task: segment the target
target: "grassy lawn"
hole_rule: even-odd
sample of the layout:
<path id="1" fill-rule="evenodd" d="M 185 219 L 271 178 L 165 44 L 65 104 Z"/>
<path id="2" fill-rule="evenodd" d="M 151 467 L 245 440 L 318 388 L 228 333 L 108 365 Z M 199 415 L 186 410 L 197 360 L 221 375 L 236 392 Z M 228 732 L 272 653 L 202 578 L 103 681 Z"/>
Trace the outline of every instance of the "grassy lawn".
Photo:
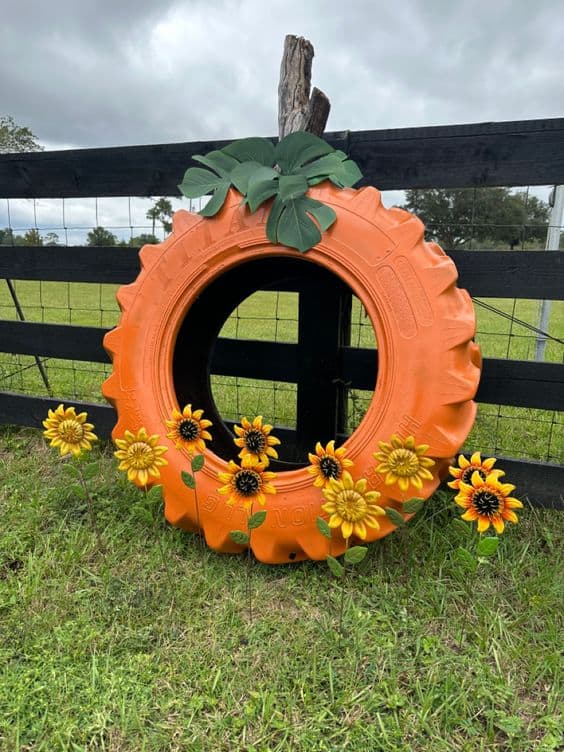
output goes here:
<path id="1" fill-rule="evenodd" d="M 37 431 L 0 429 L 0 508 L 3 522 L 0 537 L 0 752 L 137 752 L 192 751 L 261 752 L 361 750 L 399 752 L 550 751 L 562 748 L 558 679 L 561 642 L 562 514 L 526 508 L 502 538 L 499 557 L 469 576 L 452 557 L 457 546 L 466 544 L 467 532 L 451 525 L 457 514 L 448 494 L 436 494 L 408 527 L 373 546 L 347 587 L 343 641 L 335 633 L 340 592 L 320 562 L 276 567 L 254 565 L 251 575 L 256 617 L 250 624 L 245 606 L 245 558 L 202 551 L 194 537 L 164 524 L 161 510 L 118 476 L 108 447 L 101 452 L 101 471 L 94 497 L 102 543 L 99 547 L 84 503 L 74 496 L 60 458 L 44 445 Z"/>

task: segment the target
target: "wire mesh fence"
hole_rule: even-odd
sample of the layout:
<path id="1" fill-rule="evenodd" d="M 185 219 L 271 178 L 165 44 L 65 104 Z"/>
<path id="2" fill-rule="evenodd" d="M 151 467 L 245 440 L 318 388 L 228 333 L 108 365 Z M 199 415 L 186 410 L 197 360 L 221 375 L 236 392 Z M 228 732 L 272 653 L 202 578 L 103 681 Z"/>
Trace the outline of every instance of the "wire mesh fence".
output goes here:
<path id="1" fill-rule="evenodd" d="M 146 216 L 155 203 L 154 199 L 122 198 L 5 200 L 0 208 L 0 242 L 33 244 L 86 245 L 97 227 L 106 231 L 107 245 L 115 245 L 117 255 L 123 246 L 139 244 L 154 235 L 158 241 L 167 235 L 163 221 Z M 11 289 L 3 280 L 0 286 L 0 319 L 104 327 L 114 327 L 119 319 L 115 285 L 13 280 Z M 564 363 L 564 301 L 553 302 L 548 327 L 539 333 L 539 301 L 516 299 L 476 299 L 477 337 L 484 357 L 533 360 L 538 337 L 546 337 L 545 361 Z M 489 453 L 564 463 L 564 421 L 561 412 L 482 404 L 467 446 Z M 521 188 L 511 192 L 521 194 L 523 211 L 520 221 L 509 223 L 488 215 L 483 191 L 496 189 L 470 189 L 466 219 L 457 223 L 427 222 L 428 239 L 444 239 L 446 230 L 462 248 L 475 250 L 477 265 L 480 261 L 480 248 L 535 250 L 544 248 L 542 233 L 546 233 L 546 222 L 532 222 L 527 204 L 547 203 L 549 188 Z M 0 390 L 37 395 L 52 395 L 68 400 L 104 401 L 99 388 L 111 371 L 111 365 L 4 353 L 0 353 Z M 293 428 L 296 424 L 297 384 L 212 375 L 212 392 L 220 414 L 226 419 L 237 420 L 243 415 L 263 415 L 268 422 Z M 232 338 L 296 343 L 298 339 L 298 293 L 257 291 L 236 308 L 226 322 L 219 336 Z M 354 347 L 376 349 L 377 343 L 372 323 L 358 300 L 353 298 L 349 344 Z M 352 432 L 360 424 L 374 392 L 348 388 L 347 393 L 347 431 Z M 198 203 L 171 198 L 171 207 L 198 210 Z M 405 195 L 396 192 L 384 197 L 386 205 L 405 202 Z"/>

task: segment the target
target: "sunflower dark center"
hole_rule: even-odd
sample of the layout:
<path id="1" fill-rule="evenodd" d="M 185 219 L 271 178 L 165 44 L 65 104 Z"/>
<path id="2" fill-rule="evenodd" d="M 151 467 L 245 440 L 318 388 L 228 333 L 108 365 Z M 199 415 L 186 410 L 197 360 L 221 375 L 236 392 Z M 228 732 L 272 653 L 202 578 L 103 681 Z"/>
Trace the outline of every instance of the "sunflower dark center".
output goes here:
<path id="1" fill-rule="evenodd" d="M 245 469 L 238 472 L 235 477 L 234 484 L 239 493 L 244 496 L 253 496 L 260 490 L 261 484 L 261 479 L 258 473 L 252 470 Z"/>
<path id="2" fill-rule="evenodd" d="M 500 507 L 500 499 L 493 491 L 484 489 L 476 491 L 473 496 L 473 506 L 480 515 L 491 516 L 497 513 Z"/>
<path id="3" fill-rule="evenodd" d="M 261 453 L 265 450 L 266 446 L 266 439 L 264 435 L 260 430 L 256 429 L 251 429 L 246 433 L 245 438 L 245 442 L 248 450 L 254 453 Z"/>
<path id="4" fill-rule="evenodd" d="M 319 465 L 322 473 L 325 478 L 332 478 L 336 479 L 339 478 L 341 468 L 339 462 L 333 457 L 329 456 L 325 456 L 320 460 Z"/>
<path id="5" fill-rule="evenodd" d="M 196 439 L 199 435 L 199 425 L 195 420 L 191 419 L 184 419 L 179 423 L 178 428 L 178 432 L 181 437 L 186 440 L 192 440 Z"/>
<path id="6" fill-rule="evenodd" d="M 477 468 L 473 466 L 467 466 L 462 473 L 460 480 L 466 484 L 471 485 L 471 480 L 473 472 L 478 472 L 482 480 L 485 481 L 486 479 L 486 474 L 481 468 Z"/>
<path id="7" fill-rule="evenodd" d="M 58 428 L 62 440 L 70 444 L 74 444 L 78 443 L 82 440 L 84 433 L 82 425 L 76 420 L 72 419 L 61 421 Z"/>

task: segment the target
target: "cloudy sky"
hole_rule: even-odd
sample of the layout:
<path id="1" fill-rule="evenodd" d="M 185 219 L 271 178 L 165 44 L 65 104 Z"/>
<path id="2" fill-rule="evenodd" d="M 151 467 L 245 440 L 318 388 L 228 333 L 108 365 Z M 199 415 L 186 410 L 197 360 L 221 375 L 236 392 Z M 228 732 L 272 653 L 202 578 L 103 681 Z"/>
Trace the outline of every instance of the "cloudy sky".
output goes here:
<path id="1" fill-rule="evenodd" d="M 152 143 L 275 134 L 277 118 L 277 87 L 284 36 L 289 32 L 307 37 L 315 46 L 313 82 L 330 97 L 332 108 L 327 130 L 354 130 L 563 116 L 562 82 L 564 78 L 564 17 L 560 0 L 404 0 L 400 2 L 373 0 L 67 0 L 3 0 L 0 33 L 0 114 L 12 115 L 17 123 L 29 126 L 47 149 Z"/>

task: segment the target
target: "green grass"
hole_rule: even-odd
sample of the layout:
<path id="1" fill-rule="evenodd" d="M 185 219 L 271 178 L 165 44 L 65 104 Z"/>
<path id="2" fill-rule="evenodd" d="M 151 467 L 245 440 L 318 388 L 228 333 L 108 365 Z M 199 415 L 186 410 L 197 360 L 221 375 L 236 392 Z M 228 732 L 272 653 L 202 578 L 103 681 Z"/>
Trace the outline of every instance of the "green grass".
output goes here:
<path id="1" fill-rule="evenodd" d="M 564 420 L 561 414 L 542 410 L 481 404 L 477 422 L 466 444 L 467 448 L 479 448 L 485 452 L 559 462 L 564 462 Z M 91 284 L 17 281 L 16 288 L 28 320 L 110 327 L 117 323 L 120 314 L 115 300 L 116 286 Z M 237 419 L 243 414 L 261 414 L 274 424 L 294 426 L 296 418 L 296 385 L 231 377 L 214 377 L 211 383 L 219 412 L 227 419 Z M 221 336 L 297 342 L 297 295 L 293 293 L 276 293 L 258 292 L 245 301 L 223 327 Z M 477 340 L 485 357 L 520 359 L 533 359 L 535 334 L 489 310 L 476 306 L 478 325 Z M 100 385 L 110 373 L 110 366 L 49 359 L 45 363 L 54 395 L 62 398 L 101 401 Z M 0 354 L 0 389 L 43 395 L 46 391 L 33 357 Z M 532 325 L 538 324 L 538 300 L 485 299 L 484 302 Z M 375 347 L 374 331 L 356 301 L 353 311 L 351 342 L 356 347 Z M 349 403 L 349 430 L 354 430 L 367 409 L 372 393 L 351 389 Z M 554 337 L 564 340 L 564 300 L 552 303 L 549 333 Z M 6 287 L 0 286 L 0 318 L 15 319 L 16 314 Z M 548 340 L 545 359 L 550 362 L 563 362 L 564 350 L 560 343 Z"/>
<path id="2" fill-rule="evenodd" d="M 277 567 L 255 565 L 251 574 L 256 616 L 249 625 L 245 604 L 245 558 L 200 550 L 193 536 L 166 525 L 157 507 L 146 517 L 147 499 L 118 476 L 107 449 L 103 455 L 94 504 L 104 546 L 100 551 L 83 502 L 74 498 L 61 462 L 35 432 L 3 429 L 0 438 L 0 664 L 0 752 L 137 752 L 192 751 L 266 752 L 366 750 L 397 752 L 491 752 L 499 750 L 549 752 L 562 746 L 558 677 L 561 640 L 561 544 L 564 518 L 558 513 L 527 509 L 501 540 L 500 556 L 471 578 L 452 560 L 455 547 L 466 544 L 466 534 L 449 525 L 456 514 L 449 497 L 438 493 L 407 528 L 375 544 L 349 585 L 345 611 L 346 636 L 341 644 L 335 632 L 339 589 L 319 562 Z"/>

